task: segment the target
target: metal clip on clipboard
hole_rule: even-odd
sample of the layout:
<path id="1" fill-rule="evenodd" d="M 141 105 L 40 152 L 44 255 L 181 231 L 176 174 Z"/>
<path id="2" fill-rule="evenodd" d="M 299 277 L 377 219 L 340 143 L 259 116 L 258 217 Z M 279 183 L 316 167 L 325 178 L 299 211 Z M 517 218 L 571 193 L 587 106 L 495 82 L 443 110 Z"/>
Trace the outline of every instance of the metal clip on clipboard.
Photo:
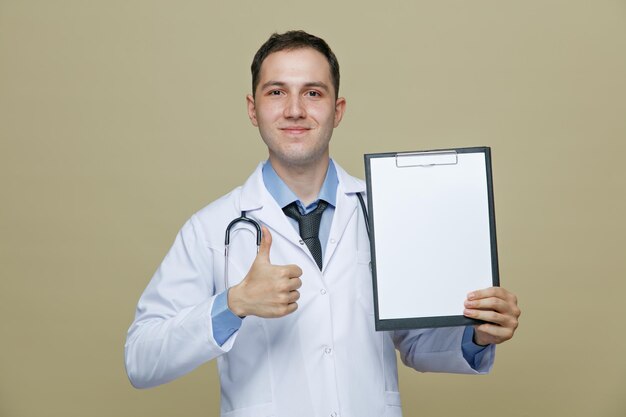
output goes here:
<path id="1" fill-rule="evenodd" d="M 432 151 L 430 152 L 416 152 L 400 153 L 396 154 L 395 161 L 397 168 L 412 167 L 432 167 L 438 165 L 456 165 L 458 162 L 458 155 L 456 151 Z"/>

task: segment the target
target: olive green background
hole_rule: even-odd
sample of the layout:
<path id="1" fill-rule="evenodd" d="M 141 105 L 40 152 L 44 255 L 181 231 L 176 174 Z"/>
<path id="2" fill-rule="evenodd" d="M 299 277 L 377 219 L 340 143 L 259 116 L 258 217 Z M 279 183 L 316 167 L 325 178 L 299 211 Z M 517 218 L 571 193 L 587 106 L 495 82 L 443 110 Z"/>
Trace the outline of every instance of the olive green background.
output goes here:
<path id="1" fill-rule="evenodd" d="M 124 374 L 123 346 L 138 298 L 187 217 L 244 181 L 267 152 L 245 112 L 245 95 L 250 89 L 249 65 L 256 49 L 273 32 L 299 27 L 326 38 L 340 59 L 342 74 L 341 94 L 347 98 L 347 112 L 330 145 L 335 159 L 356 176 L 363 177 L 362 153 L 484 145 L 492 147 L 502 285 L 519 295 L 523 316 L 515 339 L 499 347 L 494 372 L 482 377 L 418 373 L 401 366 L 400 377 L 405 416 L 626 416 L 626 302 L 626 1 L 326 1 L 310 2 L 250 1 L 0 1 L 0 417 L 61 416 L 217 416 L 220 394 L 214 362 L 172 383 L 149 390 L 134 390 Z"/>

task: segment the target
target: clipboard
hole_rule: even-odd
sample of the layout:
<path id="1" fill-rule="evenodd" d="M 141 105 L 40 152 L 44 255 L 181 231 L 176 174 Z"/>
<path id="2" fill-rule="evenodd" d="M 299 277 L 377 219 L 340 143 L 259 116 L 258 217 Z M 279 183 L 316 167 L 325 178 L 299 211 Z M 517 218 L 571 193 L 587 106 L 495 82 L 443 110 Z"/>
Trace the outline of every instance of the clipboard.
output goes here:
<path id="1" fill-rule="evenodd" d="M 371 260 L 376 330 L 392 330 L 472 325 L 482 322 L 463 316 L 464 302 L 468 293 L 474 290 L 499 285 L 499 278 L 490 147 L 473 147 L 428 151 L 368 154 L 364 155 L 371 236 Z"/>

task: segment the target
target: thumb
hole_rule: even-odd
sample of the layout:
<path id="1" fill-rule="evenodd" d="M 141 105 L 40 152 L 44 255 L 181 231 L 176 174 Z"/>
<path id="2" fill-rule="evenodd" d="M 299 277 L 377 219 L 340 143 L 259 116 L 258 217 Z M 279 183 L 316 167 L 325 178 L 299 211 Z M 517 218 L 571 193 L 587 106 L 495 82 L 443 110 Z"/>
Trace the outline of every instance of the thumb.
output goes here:
<path id="1" fill-rule="evenodd" d="M 257 259 L 261 259 L 265 261 L 270 262 L 269 258 L 272 241 L 272 236 L 266 226 L 262 226 L 262 237 L 261 242 L 257 256 Z"/>

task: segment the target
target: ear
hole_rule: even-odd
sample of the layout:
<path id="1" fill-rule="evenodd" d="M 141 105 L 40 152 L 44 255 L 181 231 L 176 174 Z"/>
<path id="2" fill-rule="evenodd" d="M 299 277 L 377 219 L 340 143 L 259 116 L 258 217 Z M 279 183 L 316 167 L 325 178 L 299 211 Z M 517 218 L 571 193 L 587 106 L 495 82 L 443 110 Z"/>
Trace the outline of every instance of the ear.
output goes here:
<path id="1" fill-rule="evenodd" d="M 340 97 L 336 99 L 335 108 L 334 126 L 336 129 L 340 123 L 344 114 L 346 106 L 346 102 L 345 98 L 341 97 Z"/>
<path id="2" fill-rule="evenodd" d="M 258 127 L 258 125 L 256 115 L 255 98 L 250 94 L 249 93 L 246 97 L 247 105 L 247 109 L 249 118 L 254 127 Z"/>

